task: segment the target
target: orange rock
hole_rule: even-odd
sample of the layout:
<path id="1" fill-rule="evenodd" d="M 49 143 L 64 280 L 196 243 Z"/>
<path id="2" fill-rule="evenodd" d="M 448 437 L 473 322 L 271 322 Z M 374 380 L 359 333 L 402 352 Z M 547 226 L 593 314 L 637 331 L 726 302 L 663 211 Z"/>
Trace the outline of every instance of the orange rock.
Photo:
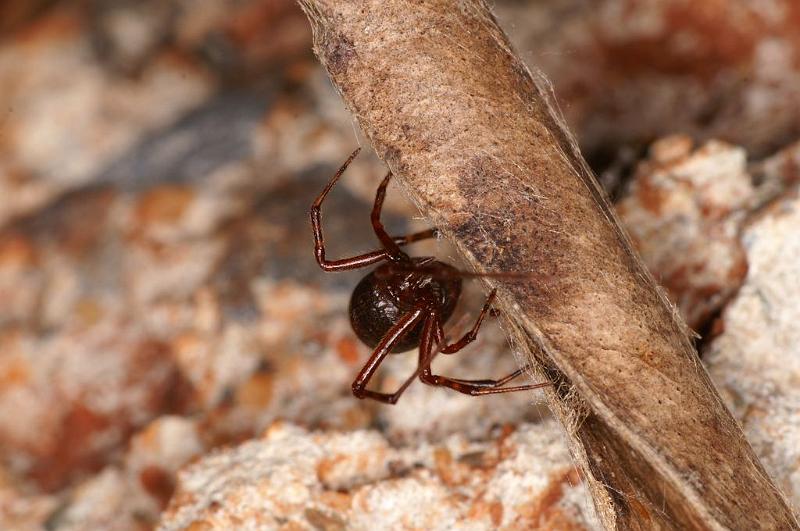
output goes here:
<path id="1" fill-rule="evenodd" d="M 136 215 L 140 223 L 146 224 L 157 223 L 174 223 L 180 219 L 194 198 L 194 191 L 189 187 L 178 185 L 164 184 L 145 193 L 139 201 L 136 207 Z"/>

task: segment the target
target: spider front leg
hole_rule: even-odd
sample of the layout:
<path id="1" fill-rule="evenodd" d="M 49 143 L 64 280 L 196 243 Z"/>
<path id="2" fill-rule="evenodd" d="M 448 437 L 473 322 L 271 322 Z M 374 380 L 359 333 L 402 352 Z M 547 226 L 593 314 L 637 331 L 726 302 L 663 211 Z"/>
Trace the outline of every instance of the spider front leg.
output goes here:
<path id="1" fill-rule="evenodd" d="M 438 342 L 443 340 L 442 328 L 437 315 L 433 313 L 426 322 L 426 330 L 430 322 L 431 331 L 427 334 L 423 332 L 419 355 L 419 376 L 421 381 L 429 385 L 446 387 L 465 394 L 476 396 L 530 390 L 541 388 L 552 385 L 548 382 L 508 387 L 502 387 L 507 383 L 525 372 L 531 365 L 527 365 L 497 380 L 490 379 L 472 380 L 453 378 L 432 374 L 431 364 L 437 352 L 450 353 L 455 353 L 474 340 L 495 295 L 494 290 L 487 300 L 473 328 L 458 341 L 450 345 L 434 350 L 434 333 Z"/>
<path id="2" fill-rule="evenodd" d="M 423 240 L 431 238 L 438 236 L 439 232 L 437 228 L 432 228 L 408 235 L 400 236 L 393 237 L 394 242 L 399 246 L 407 245 L 414 242 Z"/>
<path id="3" fill-rule="evenodd" d="M 436 229 L 430 229 L 409 235 L 391 238 L 385 232 L 379 219 L 386 187 L 391 174 L 386 177 L 379 187 L 372 213 L 374 230 L 384 244 L 384 249 L 378 250 L 347 258 L 336 260 L 327 260 L 321 222 L 321 206 L 327 196 L 344 172 L 359 152 L 360 148 L 353 152 L 335 174 L 311 206 L 310 215 L 315 244 L 315 258 L 322 269 L 329 272 L 356 269 L 374 264 L 402 252 L 399 250 L 399 246 L 436 236 L 438 233 Z M 387 249 L 386 238 L 389 243 Z M 374 219 L 378 219 L 377 224 Z"/>
<path id="4" fill-rule="evenodd" d="M 384 249 L 348 258 L 337 260 L 327 260 L 325 254 L 325 246 L 321 223 L 321 206 L 328 194 L 360 150 L 358 147 L 348 158 L 334 175 L 312 205 L 310 212 L 311 221 L 315 243 L 315 257 L 320 267 L 326 271 L 339 271 L 359 268 L 374 264 L 386 258 L 387 253 Z"/>
<path id="5" fill-rule="evenodd" d="M 457 352 L 476 339 L 478 332 L 487 313 L 490 311 L 492 303 L 496 295 L 496 289 L 493 289 L 486 301 L 478 317 L 471 330 L 466 333 L 461 339 L 449 345 L 446 344 L 443 331 L 441 324 L 437 319 L 436 333 L 439 346 L 439 352 L 446 354 L 452 354 Z"/>
<path id="6" fill-rule="evenodd" d="M 359 399 L 368 398 L 388 404 L 394 404 L 413 380 L 417 377 L 418 371 L 408 378 L 395 393 L 385 393 L 368 390 L 366 386 L 380 365 L 396 343 L 418 323 L 423 314 L 423 310 L 419 308 L 402 317 L 386 334 L 380 341 L 352 384 L 352 393 Z"/>

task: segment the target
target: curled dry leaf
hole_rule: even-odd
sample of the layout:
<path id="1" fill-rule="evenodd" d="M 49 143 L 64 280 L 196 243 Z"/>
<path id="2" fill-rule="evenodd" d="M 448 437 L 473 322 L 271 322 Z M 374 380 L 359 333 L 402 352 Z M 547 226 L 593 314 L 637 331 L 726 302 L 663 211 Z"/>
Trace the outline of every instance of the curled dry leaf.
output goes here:
<path id="1" fill-rule="evenodd" d="M 530 271 L 529 282 L 497 282 L 499 306 L 508 316 L 522 354 L 539 360 L 541 372 L 555 383 L 548 400 L 568 429 L 572 451 L 584 472 L 602 521 L 607 528 L 796 528 L 797 524 L 781 494 L 772 483 L 698 361 L 683 324 L 638 259 L 542 87 L 515 55 L 484 1 L 301 0 L 312 23 L 316 53 L 377 152 L 406 187 L 420 208 L 457 246 L 474 268 L 486 271 Z"/>

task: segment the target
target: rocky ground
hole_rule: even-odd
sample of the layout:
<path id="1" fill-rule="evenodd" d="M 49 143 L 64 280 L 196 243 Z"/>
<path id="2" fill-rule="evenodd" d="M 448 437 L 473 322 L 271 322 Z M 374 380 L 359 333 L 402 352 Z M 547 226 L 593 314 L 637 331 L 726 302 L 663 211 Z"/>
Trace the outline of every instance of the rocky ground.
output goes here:
<path id="1" fill-rule="evenodd" d="M 96 0 L 78 3 L 41 0 L 0 5 L 0 529 L 259 529 L 594 529 L 598 525 L 559 428 L 534 395 L 516 394 L 475 399 L 414 383 L 395 407 L 354 400 L 349 385 L 367 354 L 347 325 L 347 301 L 359 274 L 324 274 L 314 263 L 307 207 L 338 165 L 359 142 L 355 127 L 311 55 L 306 20 L 290 0 L 158 1 Z M 562 106 L 648 266 L 695 330 L 702 358 L 759 455 L 794 507 L 800 507 L 800 340 L 796 324 L 800 315 L 800 44 L 795 31 L 800 15 L 792 0 L 768 2 L 758 9 L 740 0 L 703 4 L 686 2 L 561 0 L 553 3 L 498 2 L 498 11 L 522 51 L 551 76 Z M 367 212 L 383 166 L 362 153 L 325 206 L 323 218 L 333 256 L 374 248 Z M 439 364 L 443 373 L 497 377 L 516 368 L 506 335 L 491 319 L 472 348 Z M 392 186 L 386 222 L 396 232 L 425 228 L 425 222 Z M 393 389 L 415 368 L 412 356 L 396 356 L 379 376 L 378 387 Z M 474 281 L 452 324 L 453 330 L 464 330 L 482 304 L 482 286 Z M 444 241 L 418 243 L 414 251 L 457 260 Z"/>

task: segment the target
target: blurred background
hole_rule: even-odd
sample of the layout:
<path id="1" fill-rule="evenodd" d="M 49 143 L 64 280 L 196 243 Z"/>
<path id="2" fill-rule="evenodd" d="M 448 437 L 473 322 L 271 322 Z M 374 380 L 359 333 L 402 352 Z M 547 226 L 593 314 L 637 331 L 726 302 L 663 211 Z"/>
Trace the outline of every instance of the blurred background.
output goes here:
<path id="1" fill-rule="evenodd" d="M 0 529 L 152 529 L 175 490 L 177 469 L 216 448 L 238 444 L 280 420 L 313 431 L 374 429 L 394 445 L 436 444 L 457 433 L 476 442 L 498 439 L 500 431 L 542 422 L 548 413 L 520 394 L 474 399 L 415 384 L 394 408 L 353 399 L 349 386 L 368 353 L 348 328 L 347 301 L 360 273 L 324 274 L 315 264 L 306 210 L 334 171 L 357 145 L 368 146 L 311 53 L 310 26 L 291 0 L 6 0 L 0 4 Z M 724 351 L 711 343 L 728 329 L 721 313 L 747 280 L 749 257 L 740 237 L 753 213 L 794 195 L 800 175 L 800 65 L 800 4 L 793 0 L 593 0 L 496 0 L 497 17 L 526 61 L 549 76 L 565 117 L 652 270 L 693 328 L 701 333 L 700 350 Z M 376 247 L 368 219 L 373 193 L 385 169 L 366 149 L 323 207 L 330 256 L 350 255 Z M 442 371 L 476 377 L 500 376 L 516 367 L 505 335 L 491 322 L 468 354 L 442 364 Z M 384 216 L 395 234 L 428 227 L 416 211 L 393 186 Z M 414 367 L 413 355 L 391 359 L 376 385 L 393 389 Z M 800 500 L 800 476 L 789 452 L 775 464 L 791 499 Z M 463 331 L 482 304 L 482 287 L 476 282 L 452 323 Z M 577 502 L 563 508 L 550 528 L 588 527 Z M 414 251 L 457 261 L 445 242 L 425 242 Z M 795 280 L 774 290 L 800 290 Z M 753 406 L 739 395 L 735 408 Z"/>

